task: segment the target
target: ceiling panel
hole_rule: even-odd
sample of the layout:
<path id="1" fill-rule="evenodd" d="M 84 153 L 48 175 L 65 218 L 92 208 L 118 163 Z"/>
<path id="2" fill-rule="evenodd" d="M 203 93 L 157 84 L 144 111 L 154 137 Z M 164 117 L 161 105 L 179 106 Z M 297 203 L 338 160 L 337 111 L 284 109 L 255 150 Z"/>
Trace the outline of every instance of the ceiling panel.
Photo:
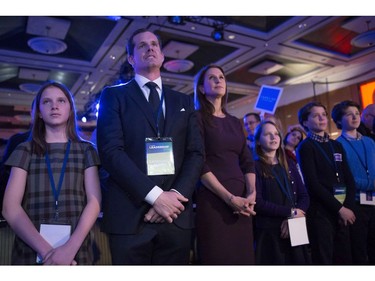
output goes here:
<path id="1" fill-rule="evenodd" d="M 29 107 L 38 87 L 44 80 L 53 79 L 65 83 L 71 90 L 75 98 L 78 115 L 93 114 L 93 104 L 98 100 L 102 88 L 111 84 L 125 82 L 132 78 L 134 74 L 132 68 L 126 61 L 125 45 L 132 32 L 139 28 L 150 28 L 161 37 L 167 54 L 165 62 L 182 59 L 191 62 L 192 68 L 186 71 L 174 72 L 177 66 L 173 65 L 172 71 L 162 68 L 164 85 L 191 95 L 193 91 L 193 81 L 196 74 L 203 66 L 211 63 L 220 65 L 226 72 L 229 92 L 228 107 L 231 113 L 239 117 L 246 111 L 251 110 L 260 88 L 259 81 L 275 81 L 270 75 L 279 77 L 276 85 L 284 88 L 283 96 L 279 103 L 292 102 L 316 94 L 320 94 L 328 88 L 332 90 L 375 78 L 375 66 L 369 62 L 375 61 L 375 50 L 373 45 L 363 48 L 353 46 L 350 41 L 358 35 L 375 28 L 375 17 L 330 16 L 183 16 L 183 24 L 174 24 L 169 21 L 169 16 L 125 16 L 121 17 L 101 16 L 40 16 L 0 16 L 0 138 L 7 138 L 10 134 L 25 129 L 28 112 L 18 112 L 14 106 Z M 34 37 L 46 37 L 63 41 L 66 45 L 66 50 L 54 55 L 32 51 L 27 42 Z M 345 81 L 341 83 L 333 83 L 327 87 L 319 87 L 318 93 L 313 93 L 310 86 L 305 86 L 303 96 L 300 88 L 316 81 L 341 81 Z M 219 27 L 223 33 L 223 40 L 215 41 L 212 37 L 212 32 Z M 80 124 L 84 130 L 93 130 L 96 124 L 94 119 L 88 125 Z M 264 73 L 258 69 L 257 73 L 248 70 L 258 66 L 265 67 Z M 278 70 L 273 64 L 280 65 Z"/>

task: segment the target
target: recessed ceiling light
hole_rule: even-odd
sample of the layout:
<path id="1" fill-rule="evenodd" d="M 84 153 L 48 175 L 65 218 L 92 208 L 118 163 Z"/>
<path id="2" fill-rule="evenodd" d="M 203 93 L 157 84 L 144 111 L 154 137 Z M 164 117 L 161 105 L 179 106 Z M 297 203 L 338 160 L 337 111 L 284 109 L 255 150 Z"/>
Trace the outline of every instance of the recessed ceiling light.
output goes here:
<path id="1" fill-rule="evenodd" d="M 351 45 L 352 45 L 359 48 L 364 48 L 371 47 L 375 45 L 375 30 L 371 30 L 360 34 L 355 37 L 351 40 Z"/>
<path id="2" fill-rule="evenodd" d="M 255 84 L 259 86 L 266 85 L 271 85 L 269 86 L 275 85 L 280 82 L 281 78 L 280 76 L 274 75 L 267 75 L 269 76 L 264 76 L 259 78 L 254 81 Z"/>
<path id="3" fill-rule="evenodd" d="M 24 83 L 19 85 L 20 90 L 27 93 L 36 94 L 39 90 L 41 86 L 40 84 L 30 83 Z"/>
<path id="4" fill-rule="evenodd" d="M 47 37 L 35 37 L 28 40 L 28 46 L 33 50 L 36 52 L 44 54 L 51 55 L 59 54 L 63 52 L 67 49 L 67 45 L 61 40 L 53 38 Z"/>
<path id="5" fill-rule="evenodd" d="M 165 69 L 171 72 L 178 73 L 189 71 L 194 65 L 194 64 L 192 61 L 188 60 L 174 59 L 176 60 L 171 60 L 165 63 L 164 66 Z"/>

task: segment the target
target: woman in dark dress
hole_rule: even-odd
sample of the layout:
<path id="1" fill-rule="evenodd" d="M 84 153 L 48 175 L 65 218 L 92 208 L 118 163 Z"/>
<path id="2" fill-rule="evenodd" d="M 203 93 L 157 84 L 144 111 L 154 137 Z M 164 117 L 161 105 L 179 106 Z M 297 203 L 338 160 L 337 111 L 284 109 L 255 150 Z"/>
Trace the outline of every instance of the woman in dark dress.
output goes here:
<path id="1" fill-rule="evenodd" d="M 255 230 L 256 236 L 256 263 L 264 265 L 305 264 L 309 264 L 310 260 L 306 245 L 292 247 L 289 237 L 288 218 L 304 217 L 309 205 L 309 198 L 308 194 L 296 167 L 290 160 L 288 161 L 281 146 L 281 133 L 277 126 L 272 121 L 263 121 L 257 127 L 255 131 L 255 150 L 257 155 L 255 163 L 256 171 L 256 203 L 255 210 L 257 213 Z"/>
<path id="2" fill-rule="evenodd" d="M 195 102 L 196 108 L 199 112 L 201 130 L 205 145 L 205 164 L 201 174 L 200 182 L 196 196 L 197 201 L 196 216 L 197 246 L 199 264 L 222 264 L 233 265 L 254 264 L 252 217 L 254 213 L 255 196 L 255 174 L 253 158 L 247 146 L 245 137 L 240 120 L 228 114 L 225 108 L 228 93 L 224 72 L 219 66 L 208 65 L 198 73 L 195 83 Z"/>

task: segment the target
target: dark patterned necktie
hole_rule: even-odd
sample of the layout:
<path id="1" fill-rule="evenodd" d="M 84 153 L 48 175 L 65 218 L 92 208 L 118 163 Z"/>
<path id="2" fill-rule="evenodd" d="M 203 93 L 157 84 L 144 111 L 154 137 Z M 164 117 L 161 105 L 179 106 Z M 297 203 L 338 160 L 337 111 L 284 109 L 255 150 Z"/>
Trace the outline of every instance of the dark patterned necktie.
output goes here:
<path id="1" fill-rule="evenodd" d="M 157 84 L 153 82 L 149 82 L 145 85 L 150 89 L 149 102 L 153 110 L 155 116 L 157 115 L 160 102 L 159 94 L 158 93 L 156 88 L 157 86 Z"/>
<path id="2" fill-rule="evenodd" d="M 160 133 L 164 132 L 163 131 L 164 123 L 164 117 L 163 112 L 161 109 L 160 116 L 158 116 L 158 112 L 160 103 L 160 98 L 156 88 L 157 86 L 157 84 L 153 82 L 149 82 L 145 85 L 150 89 L 149 102 L 153 110 L 153 111 L 155 118 L 159 117 L 159 125 Z"/>

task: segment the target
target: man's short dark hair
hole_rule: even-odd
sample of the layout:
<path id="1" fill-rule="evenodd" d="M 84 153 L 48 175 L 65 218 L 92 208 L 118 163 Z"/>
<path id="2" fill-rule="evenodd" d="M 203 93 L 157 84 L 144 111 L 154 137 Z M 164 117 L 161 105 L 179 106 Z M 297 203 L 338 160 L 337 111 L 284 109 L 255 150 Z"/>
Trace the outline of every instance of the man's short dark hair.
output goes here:
<path id="1" fill-rule="evenodd" d="M 307 131 L 310 130 L 305 126 L 303 125 L 304 121 L 307 121 L 308 117 L 311 112 L 311 109 L 314 107 L 320 107 L 324 108 L 324 109 L 327 114 L 327 110 L 326 108 L 322 103 L 315 101 L 314 101 L 306 104 L 306 105 L 299 109 L 298 114 L 298 119 L 301 126 Z"/>
<path id="2" fill-rule="evenodd" d="M 345 111 L 348 107 L 356 107 L 360 112 L 360 105 L 354 102 L 349 100 L 345 100 L 335 105 L 332 110 L 331 115 L 332 118 L 335 123 L 337 128 L 340 129 L 342 129 L 342 125 L 341 123 L 342 119 L 343 115 L 344 117 Z"/>
<path id="3" fill-rule="evenodd" d="M 259 114 L 254 112 L 250 112 L 250 113 L 245 114 L 243 118 L 245 118 L 249 116 L 254 116 L 257 121 L 260 122 L 261 122 L 261 118 Z"/>
<path id="4" fill-rule="evenodd" d="M 152 31 L 149 30 L 145 28 L 140 28 L 142 29 L 138 29 L 135 31 L 133 33 L 130 37 L 127 43 L 127 48 L 126 46 L 127 52 L 127 54 L 132 56 L 134 53 L 134 51 L 135 45 L 133 41 L 134 41 L 134 37 L 139 34 L 142 33 L 146 32 L 150 32 L 154 34 L 157 38 L 159 43 L 160 49 L 162 49 L 162 43 L 160 37 Z"/>

